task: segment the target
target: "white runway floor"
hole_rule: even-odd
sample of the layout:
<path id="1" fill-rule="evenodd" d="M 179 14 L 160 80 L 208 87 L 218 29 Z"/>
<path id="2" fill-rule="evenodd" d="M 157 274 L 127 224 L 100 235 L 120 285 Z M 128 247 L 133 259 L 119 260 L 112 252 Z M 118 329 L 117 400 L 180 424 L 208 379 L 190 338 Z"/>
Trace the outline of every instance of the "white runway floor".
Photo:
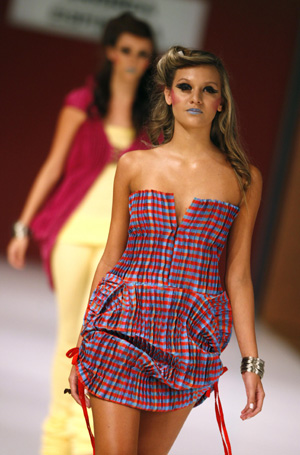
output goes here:
<path id="1" fill-rule="evenodd" d="M 39 455 L 40 426 L 47 411 L 49 388 L 49 372 L 54 345 L 55 323 L 55 308 L 54 297 L 49 289 L 44 275 L 39 264 L 31 264 L 22 272 L 14 271 L 8 267 L 2 257 L 0 261 L 1 304 L 0 309 L 0 366 L 1 370 L 0 409 L 0 455 Z M 239 419 L 240 412 L 246 403 L 243 383 L 239 373 L 240 356 L 234 335 L 222 357 L 223 363 L 230 369 L 220 380 L 220 394 L 233 451 L 233 455 L 300 455 L 300 356 L 285 343 L 262 325 L 258 323 L 257 334 L 261 357 L 266 360 L 266 373 L 263 381 L 266 393 L 264 411 L 254 419 L 244 422 Z M 223 455 L 223 450 L 214 411 L 214 398 L 212 395 L 203 405 L 193 410 L 170 453 L 172 455 Z"/>

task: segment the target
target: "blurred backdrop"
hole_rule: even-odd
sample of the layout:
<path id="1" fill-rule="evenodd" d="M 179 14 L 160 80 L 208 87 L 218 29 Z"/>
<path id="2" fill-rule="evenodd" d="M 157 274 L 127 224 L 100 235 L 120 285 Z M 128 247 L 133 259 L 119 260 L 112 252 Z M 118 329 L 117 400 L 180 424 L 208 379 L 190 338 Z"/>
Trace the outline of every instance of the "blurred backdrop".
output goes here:
<path id="1" fill-rule="evenodd" d="M 222 57 L 230 74 L 233 93 L 237 104 L 243 143 L 253 162 L 262 172 L 264 180 L 264 193 L 253 243 L 253 272 L 258 314 L 300 349 L 300 294 L 298 285 L 300 246 L 299 236 L 300 228 L 299 199 L 300 185 L 299 91 L 300 70 L 299 18 L 300 4 L 298 0 L 255 0 L 249 1 L 229 0 L 222 2 L 215 0 L 165 0 L 158 2 L 112 1 L 2 0 L 1 5 L 1 23 L 0 40 L 2 69 L 0 73 L 1 107 L 1 181 L 1 202 L 0 251 L 4 255 L 12 222 L 17 218 L 31 183 L 48 152 L 58 112 L 65 94 L 83 83 L 87 75 L 95 71 L 99 52 L 97 39 L 104 21 L 126 8 L 151 21 L 158 35 L 158 45 L 161 52 L 172 44 L 179 43 L 211 51 Z M 30 257 L 38 258 L 37 248 L 32 245 Z"/>
<path id="2" fill-rule="evenodd" d="M 0 177 L 0 294 L 1 406 L 0 410 L 1 454 L 36 453 L 42 420 L 48 403 L 49 367 L 55 332 L 54 300 L 43 275 L 37 247 L 32 243 L 29 254 L 29 267 L 22 273 L 12 271 L 5 263 L 5 251 L 12 222 L 17 219 L 31 184 L 49 150 L 57 116 L 66 93 L 82 84 L 88 75 L 96 72 L 99 52 L 98 37 L 105 22 L 122 11 L 129 10 L 151 22 L 157 34 L 160 53 L 173 44 L 182 44 L 214 52 L 222 58 L 229 73 L 234 97 L 236 101 L 243 144 L 253 163 L 262 171 L 264 182 L 263 198 L 254 235 L 253 250 L 253 277 L 255 287 L 259 345 L 267 364 L 267 373 L 264 382 L 267 392 L 266 408 L 260 419 L 249 421 L 252 433 L 242 424 L 236 423 L 243 392 L 238 368 L 239 356 L 235 340 L 224 357 L 230 371 L 223 380 L 224 402 L 231 435 L 237 455 L 252 455 L 252 445 L 244 443 L 254 433 L 261 444 L 255 448 L 257 455 L 295 455 L 300 453 L 300 445 L 297 433 L 299 401 L 300 293 L 298 284 L 300 273 L 300 114 L 300 0 L 140 0 L 1 0 L 0 48 L 1 52 L 0 97 L 0 150 L 1 156 Z M 200 420 L 212 421 L 212 428 L 206 428 L 212 442 L 220 445 L 213 418 L 204 413 L 214 412 L 205 404 L 204 409 L 194 414 L 174 449 L 173 455 L 193 455 L 198 452 L 198 442 L 194 439 Z M 222 453 L 212 445 L 209 449 L 202 447 L 203 455 Z M 186 441 L 193 442 L 195 451 L 187 449 Z"/>

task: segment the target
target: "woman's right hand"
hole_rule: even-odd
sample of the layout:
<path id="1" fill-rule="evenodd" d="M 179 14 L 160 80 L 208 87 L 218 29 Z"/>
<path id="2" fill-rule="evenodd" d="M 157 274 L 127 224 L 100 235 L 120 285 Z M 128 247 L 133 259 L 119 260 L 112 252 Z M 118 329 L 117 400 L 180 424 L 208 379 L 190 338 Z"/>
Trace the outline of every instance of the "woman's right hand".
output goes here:
<path id="1" fill-rule="evenodd" d="M 21 238 L 15 237 L 13 237 L 10 241 L 7 248 L 7 259 L 10 265 L 15 268 L 17 269 L 21 269 L 23 268 L 25 264 L 25 260 L 26 252 L 28 248 L 29 244 L 29 236 L 26 236 Z"/>
<path id="2" fill-rule="evenodd" d="M 75 366 L 76 365 L 73 365 L 69 376 L 69 381 L 71 392 L 71 394 L 75 401 L 80 405 L 81 405 L 80 399 L 78 393 L 78 379 L 77 372 Z"/>
<path id="3" fill-rule="evenodd" d="M 78 378 L 76 369 L 75 365 L 73 365 L 69 376 L 69 382 L 71 390 L 71 394 L 72 396 L 79 405 L 81 405 L 81 403 L 78 392 Z M 89 396 L 86 393 L 86 389 L 85 392 L 85 399 L 86 405 L 89 409 L 91 407 L 90 402 Z"/>

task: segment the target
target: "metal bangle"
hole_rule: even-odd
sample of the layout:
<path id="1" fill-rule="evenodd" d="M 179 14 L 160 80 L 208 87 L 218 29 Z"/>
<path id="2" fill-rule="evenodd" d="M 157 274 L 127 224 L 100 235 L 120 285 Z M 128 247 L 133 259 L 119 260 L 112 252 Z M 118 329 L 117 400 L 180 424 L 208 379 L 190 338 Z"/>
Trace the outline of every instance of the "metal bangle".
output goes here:
<path id="1" fill-rule="evenodd" d="M 260 379 L 261 377 L 261 380 L 264 374 L 264 369 L 265 363 L 262 359 L 249 356 L 250 357 L 244 357 L 241 362 L 241 368 L 240 366 L 241 373 L 248 372 L 252 372 L 259 375 Z"/>
<path id="2" fill-rule="evenodd" d="M 249 356 L 250 357 L 243 357 L 242 359 L 242 363 L 247 362 L 252 362 L 265 364 L 265 363 L 262 359 Z"/>
<path id="3" fill-rule="evenodd" d="M 12 226 L 12 236 L 18 238 L 24 238 L 30 236 L 31 232 L 30 228 L 20 221 L 16 221 Z"/>
<path id="4" fill-rule="evenodd" d="M 256 369 L 251 367 L 249 367 L 246 369 L 241 370 L 241 373 L 250 372 L 257 374 L 262 380 L 264 373 L 259 370 Z"/>

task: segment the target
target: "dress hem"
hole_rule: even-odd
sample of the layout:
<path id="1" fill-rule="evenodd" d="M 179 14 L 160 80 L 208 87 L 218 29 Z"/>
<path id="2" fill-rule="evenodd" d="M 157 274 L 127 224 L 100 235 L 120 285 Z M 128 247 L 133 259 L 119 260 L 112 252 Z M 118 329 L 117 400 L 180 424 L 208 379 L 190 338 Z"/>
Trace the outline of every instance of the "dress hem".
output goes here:
<path id="1" fill-rule="evenodd" d="M 95 393 L 90 387 L 86 380 L 80 372 L 79 366 L 77 362 L 76 369 L 79 380 L 83 383 L 89 394 L 90 394 L 97 398 L 114 403 L 126 406 L 143 411 L 156 412 L 167 412 L 179 410 L 189 406 L 194 403 L 193 408 L 198 406 L 202 404 L 209 396 L 214 387 L 214 383 L 209 383 L 203 390 L 201 387 L 201 395 L 187 399 L 187 401 L 183 403 L 177 404 L 173 402 L 169 402 L 169 406 L 163 409 L 161 407 L 150 405 L 144 405 L 131 401 L 127 398 L 120 400 L 117 398 L 111 397 L 107 397 L 107 394 L 103 393 Z M 88 375 L 86 369 L 81 365 L 80 367 L 87 378 Z M 215 382 L 219 382 L 219 378 L 215 381 Z M 161 381 L 158 381 L 163 384 L 165 384 Z M 196 395 L 196 392 L 197 389 L 194 389 Z M 219 377 L 224 373 L 222 372 Z M 170 390 L 173 389 L 169 386 Z"/>

